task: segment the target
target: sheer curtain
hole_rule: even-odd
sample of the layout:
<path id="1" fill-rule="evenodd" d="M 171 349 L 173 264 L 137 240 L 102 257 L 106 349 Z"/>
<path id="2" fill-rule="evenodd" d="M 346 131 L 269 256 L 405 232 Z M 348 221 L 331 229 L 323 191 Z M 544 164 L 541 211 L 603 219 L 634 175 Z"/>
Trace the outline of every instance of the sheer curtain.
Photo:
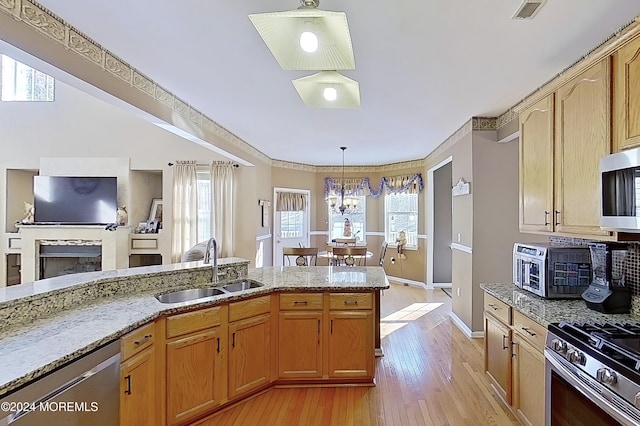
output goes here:
<path id="1" fill-rule="evenodd" d="M 212 208 L 211 215 L 212 227 L 211 225 L 212 233 L 218 244 L 218 257 L 229 257 L 233 256 L 233 183 L 233 173 L 234 167 L 232 162 L 212 162 L 210 169 L 211 182 Z"/>
<path id="2" fill-rule="evenodd" d="M 196 161 L 177 161 L 174 169 L 173 190 L 173 205 L 172 250 L 171 255 L 172 263 L 180 262 L 183 254 L 190 248 L 197 243 L 197 184 Z"/>

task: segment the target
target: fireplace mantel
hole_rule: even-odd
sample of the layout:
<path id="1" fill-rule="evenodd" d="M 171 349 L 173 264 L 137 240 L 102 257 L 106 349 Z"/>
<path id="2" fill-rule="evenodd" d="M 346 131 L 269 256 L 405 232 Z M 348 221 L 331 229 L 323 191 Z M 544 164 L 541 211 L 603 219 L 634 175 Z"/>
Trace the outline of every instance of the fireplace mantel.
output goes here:
<path id="1" fill-rule="evenodd" d="M 128 226 L 119 227 L 113 231 L 106 230 L 104 225 L 23 225 L 18 228 L 21 239 L 21 282 L 26 283 L 39 280 L 40 245 L 52 244 L 59 245 L 100 245 L 102 250 L 102 270 L 124 269 L 129 267 L 129 235 L 130 231 Z"/>

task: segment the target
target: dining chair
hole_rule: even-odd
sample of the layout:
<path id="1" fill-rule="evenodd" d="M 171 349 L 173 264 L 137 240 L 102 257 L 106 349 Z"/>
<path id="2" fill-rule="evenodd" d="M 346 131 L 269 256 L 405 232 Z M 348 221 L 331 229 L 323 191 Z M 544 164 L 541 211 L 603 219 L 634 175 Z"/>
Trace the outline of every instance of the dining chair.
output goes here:
<path id="1" fill-rule="evenodd" d="M 333 255 L 333 264 L 336 266 L 366 266 L 367 251 L 367 247 L 334 247 L 332 251 Z"/>
<path id="2" fill-rule="evenodd" d="M 283 266 L 316 266 L 318 253 L 318 248 L 283 247 Z"/>
<path id="3" fill-rule="evenodd" d="M 356 245 L 356 239 L 354 238 L 336 238 L 336 239 L 332 241 L 335 243 L 335 246 L 344 246 L 355 247 Z"/>

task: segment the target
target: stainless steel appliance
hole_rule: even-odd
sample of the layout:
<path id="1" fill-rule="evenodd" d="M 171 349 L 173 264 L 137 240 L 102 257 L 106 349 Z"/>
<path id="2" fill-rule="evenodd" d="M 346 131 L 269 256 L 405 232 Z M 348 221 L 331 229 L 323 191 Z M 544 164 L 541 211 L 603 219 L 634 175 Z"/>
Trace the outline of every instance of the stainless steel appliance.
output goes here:
<path id="1" fill-rule="evenodd" d="M 587 289 L 591 281 L 591 261 L 588 247 L 563 247 L 537 244 L 515 243 L 513 251 L 513 281 L 518 287 L 545 298 L 580 298 L 582 293 Z"/>
<path id="2" fill-rule="evenodd" d="M 640 232 L 640 147 L 602 157 L 600 161 L 601 185 L 601 215 L 600 222 L 601 228 L 605 229 L 629 232 Z"/>
<path id="3" fill-rule="evenodd" d="M 631 298 L 630 289 L 625 286 L 624 278 L 625 279 L 623 263 L 627 253 L 628 245 L 623 243 L 590 243 L 589 247 L 591 254 L 591 258 L 593 273 L 593 278 L 591 283 L 581 296 L 586 302 L 587 307 L 605 313 L 626 313 L 630 311 L 631 305 Z"/>
<path id="4" fill-rule="evenodd" d="M 640 424 L 640 323 L 582 323 L 562 322 L 549 325 L 545 351 L 546 375 L 545 379 L 546 417 L 545 425 L 632 425 L 636 426 Z"/>
<path id="5" fill-rule="evenodd" d="M 32 426 L 41 425 L 53 426 L 84 425 L 117 426 L 119 421 L 120 347 L 120 342 L 116 341 L 100 348 L 65 366 L 6 396 L 1 399 L 0 425 Z"/>

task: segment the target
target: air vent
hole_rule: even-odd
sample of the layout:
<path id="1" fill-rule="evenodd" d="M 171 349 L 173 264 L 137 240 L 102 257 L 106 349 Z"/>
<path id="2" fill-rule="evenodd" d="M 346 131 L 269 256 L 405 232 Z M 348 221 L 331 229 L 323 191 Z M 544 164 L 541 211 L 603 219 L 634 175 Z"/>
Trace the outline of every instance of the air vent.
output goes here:
<path id="1" fill-rule="evenodd" d="M 512 19 L 533 19 L 535 16 L 546 2 L 546 0 L 525 0 L 518 9 Z"/>

